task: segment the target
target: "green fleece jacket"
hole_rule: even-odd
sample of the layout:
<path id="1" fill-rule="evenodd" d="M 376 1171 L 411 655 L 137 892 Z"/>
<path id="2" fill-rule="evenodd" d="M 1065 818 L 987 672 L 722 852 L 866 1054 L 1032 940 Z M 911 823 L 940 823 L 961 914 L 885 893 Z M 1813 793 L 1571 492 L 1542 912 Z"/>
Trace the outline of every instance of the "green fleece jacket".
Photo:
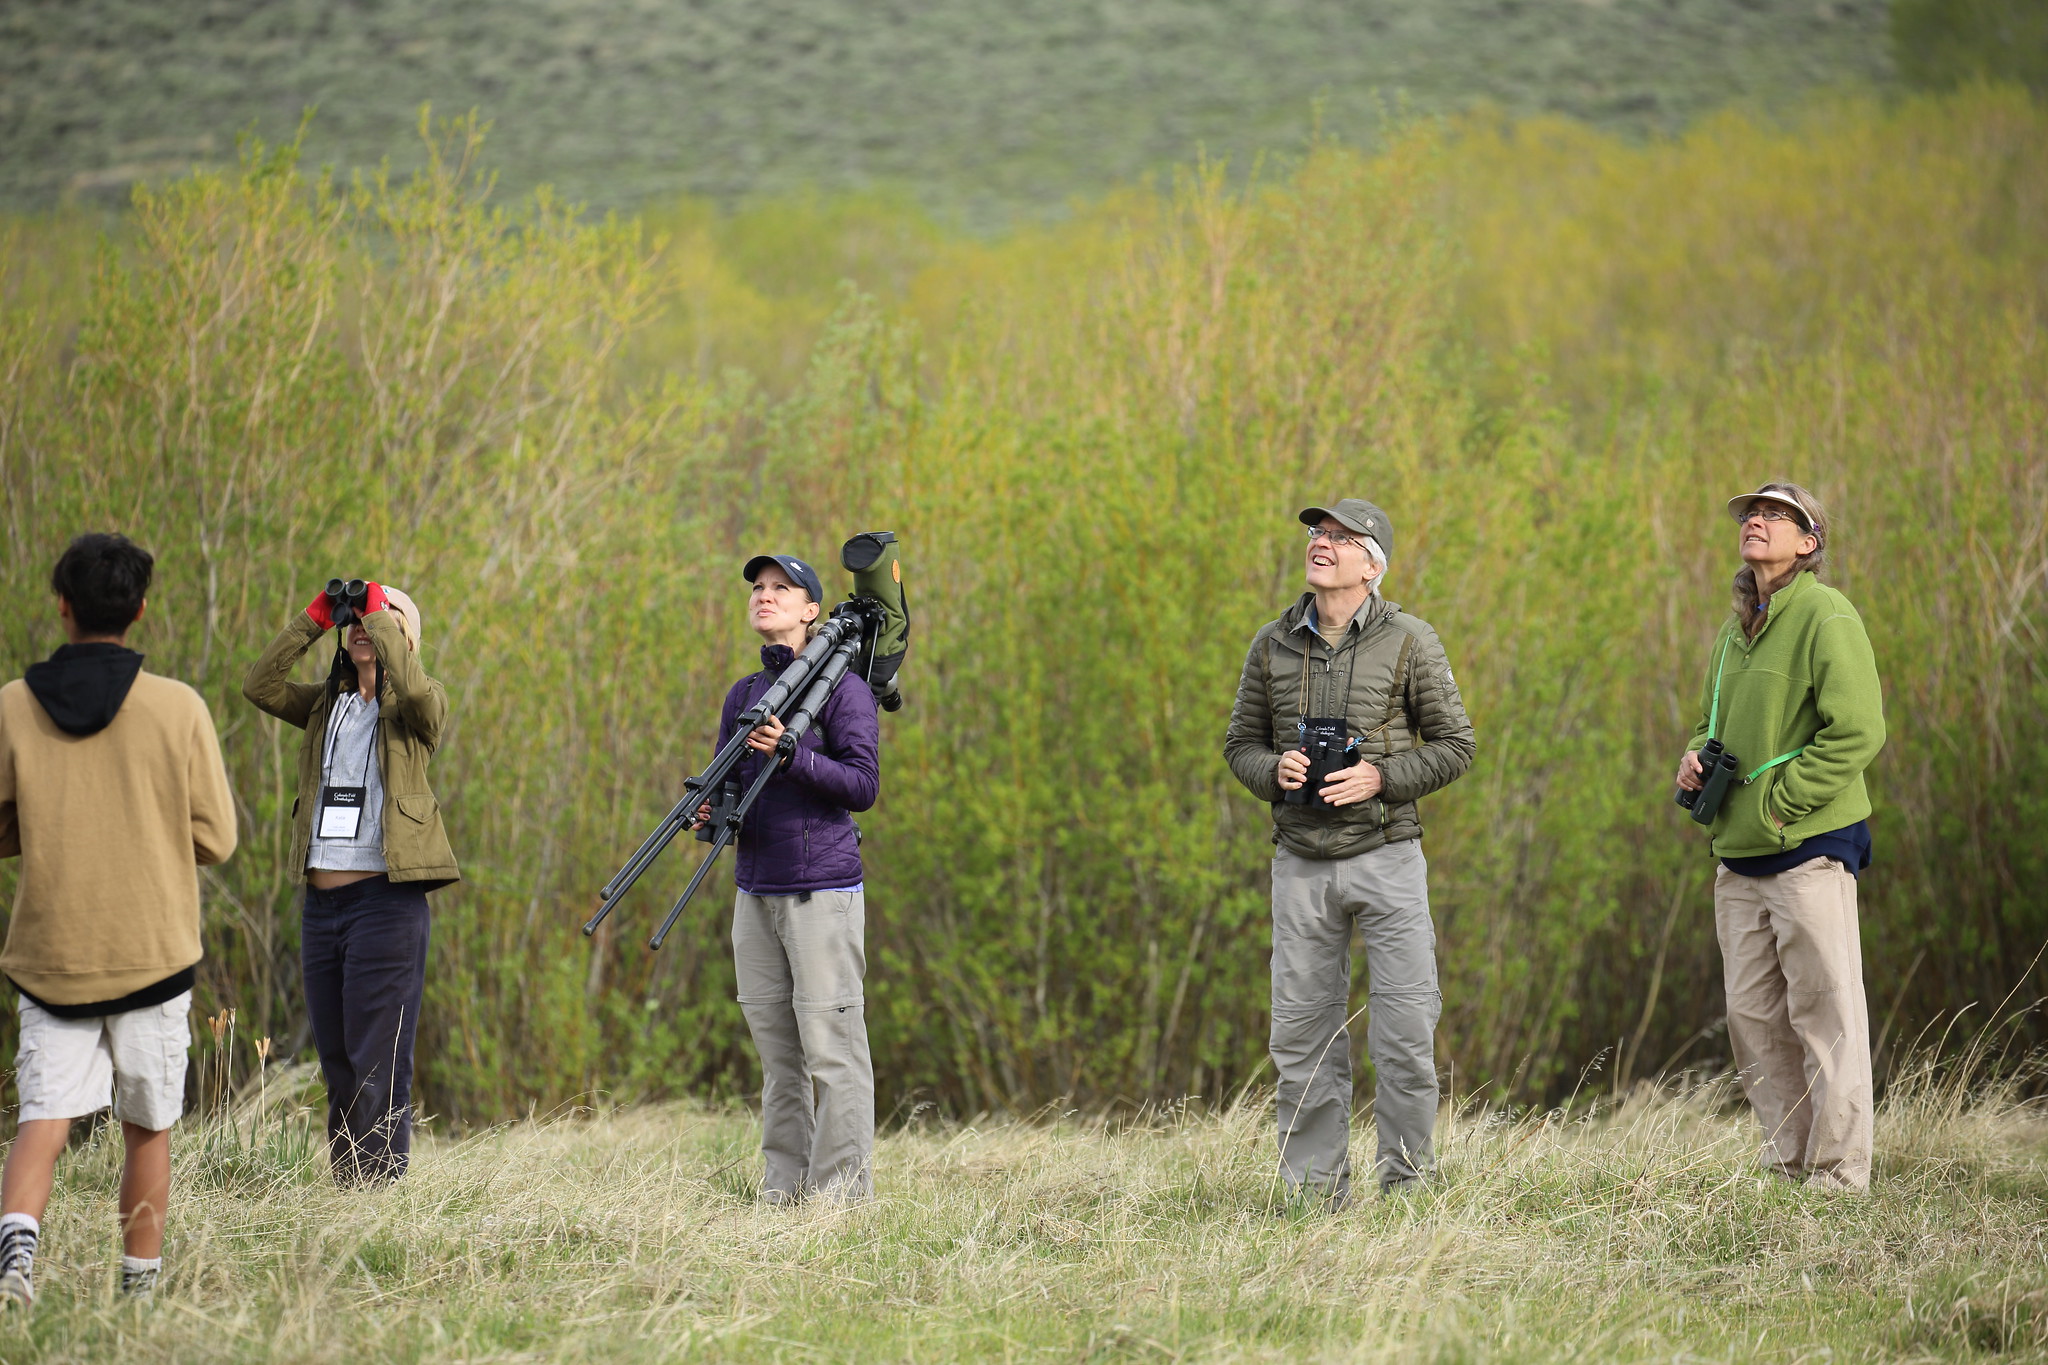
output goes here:
<path id="1" fill-rule="evenodd" d="M 1809 837 L 1855 824 L 1872 811 L 1863 774 L 1886 740 L 1881 694 L 1872 648 L 1860 616 L 1842 593 L 1803 571 L 1769 600 L 1765 623 L 1753 640 L 1745 638 L 1732 614 L 1716 637 L 1703 681 L 1699 716 L 1687 748 L 1696 750 L 1712 735 L 1738 758 L 1737 779 L 1710 828 L 1715 857 L 1750 857 L 1790 850 Z M 1758 772 L 1765 764 L 1795 751 L 1797 755 Z"/>

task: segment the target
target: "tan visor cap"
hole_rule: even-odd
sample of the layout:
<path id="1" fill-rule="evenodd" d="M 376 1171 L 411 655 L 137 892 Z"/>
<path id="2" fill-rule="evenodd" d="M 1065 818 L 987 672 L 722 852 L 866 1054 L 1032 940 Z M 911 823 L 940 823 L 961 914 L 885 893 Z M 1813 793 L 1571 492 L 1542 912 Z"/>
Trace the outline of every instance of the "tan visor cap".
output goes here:
<path id="1" fill-rule="evenodd" d="M 1798 501 L 1789 495 L 1777 490 L 1760 490 L 1755 492 L 1743 494 L 1730 499 L 1727 505 L 1730 515 L 1739 521 L 1745 519 L 1750 506 L 1757 501 L 1768 501 L 1783 505 L 1792 512 L 1803 530 L 1811 533 L 1812 527 L 1807 511 Z"/>

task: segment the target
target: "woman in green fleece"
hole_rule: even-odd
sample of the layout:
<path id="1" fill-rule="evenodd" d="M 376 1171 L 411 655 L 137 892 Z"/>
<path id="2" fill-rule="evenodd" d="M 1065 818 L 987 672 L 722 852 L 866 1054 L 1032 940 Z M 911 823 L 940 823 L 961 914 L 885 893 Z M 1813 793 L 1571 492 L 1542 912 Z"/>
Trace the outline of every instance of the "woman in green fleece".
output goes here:
<path id="1" fill-rule="evenodd" d="M 1773 483 L 1730 500 L 1743 565 L 1734 578 L 1734 613 L 1719 631 L 1707 661 L 1698 720 L 1676 778 L 1681 789 L 1701 788 L 1700 745 L 1715 738 L 1737 759 L 1736 778 L 1711 825 L 1717 932 L 1723 952 L 1731 1049 L 1747 1096 L 1763 1127 L 1762 1163 L 1785 1177 L 1826 1189 L 1862 1191 L 1868 1187 L 1872 1136 L 1872 1076 L 1857 910 L 1857 876 L 1871 861 L 1870 806 L 1863 774 L 1886 738 L 1873 650 L 1860 617 L 1843 593 L 1818 581 L 1827 553 L 1828 520 L 1817 498 L 1796 484 Z"/>

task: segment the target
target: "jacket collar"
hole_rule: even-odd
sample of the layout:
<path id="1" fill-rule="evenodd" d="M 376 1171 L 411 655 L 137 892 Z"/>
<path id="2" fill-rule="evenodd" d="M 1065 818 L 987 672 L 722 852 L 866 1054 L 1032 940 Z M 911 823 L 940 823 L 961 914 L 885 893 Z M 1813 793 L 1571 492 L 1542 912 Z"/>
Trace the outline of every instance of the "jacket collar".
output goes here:
<path id="1" fill-rule="evenodd" d="M 1289 635 L 1318 635 L 1315 611 L 1315 594 L 1308 590 L 1281 617 L 1283 629 Z M 1347 626 L 1347 634 L 1362 635 L 1399 611 L 1399 605 L 1376 595 L 1369 597 Z"/>
<path id="2" fill-rule="evenodd" d="M 1754 636 L 1749 636 L 1740 628 L 1742 624 L 1739 620 L 1737 634 L 1747 648 L 1753 648 L 1767 631 L 1773 621 L 1782 615 L 1784 611 L 1818 580 L 1811 570 L 1802 570 L 1794 575 L 1790 582 L 1773 594 L 1764 613 L 1764 623 Z"/>
<path id="3" fill-rule="evenodd" d="M 766 644 L 760 647 L 760 657 L 764 669 L 778 671 L 785 669 L 795 660 L 796 652 L 788 646 L 781 644 Z"/>

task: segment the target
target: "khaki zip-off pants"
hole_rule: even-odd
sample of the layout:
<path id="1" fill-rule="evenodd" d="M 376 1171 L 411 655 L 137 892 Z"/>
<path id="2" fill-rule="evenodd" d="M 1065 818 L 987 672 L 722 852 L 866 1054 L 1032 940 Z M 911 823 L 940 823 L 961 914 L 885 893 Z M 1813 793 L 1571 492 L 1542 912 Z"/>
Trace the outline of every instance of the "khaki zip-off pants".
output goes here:
<path id="1" fill-rule="evenodd" d="M 871 1195 L 874 1130 L 874 1082 L 864 1016 L 864 894 L 857 891 L 815 891 L 807 897 L 736 894 L 733 936 L 739 1000 L 763 1067 L 762 1118 L 766 1168 L 761 1200 L 788 1204 L 809 1193 L 848 1202 Z"/>
<path id="2" fill-rule="evenodd" d="M 1743 1088 L 1763 1127 L 1761 1161 L 1765 1167 L 1820 1187 L 1864 1192 L 1870 1179 L 1873 1105 L 1872 1062 L 1861 959 L 1856 878 L 1834 859 L 1817 858 L 1781 873 L 1753 878 L 1719 868 L 1715 883 L 1716 926 L 1724 960 L 1730 1041 Z"/>
<path id="3" fill-rule="evenodd" d="M 1410 1185 L 1433 1168 L 1432 1137 L 1440 1097 L 1432 1043 L 1441 1008 L 1427 886 L 1427 866 L 1419 841 L 1407 840 L 1344 859 L 1310 860 L 1281 848 L 1272 867 L 1273 928 L 1271 1053 L 1279 1078 L 1277 1114 L 1281 1174 L 1288 1186 L 1345 1198 L 1350 1186 L 1349 1131 L 1353 1092 L 1347 1021 L 1354 925 L 1364 944 L 1370 978 L 1367 1050 L 1378 1076 L 1374 1108 L 1378 1131 L 1377 1178 L 1383 1189 Z"/>

